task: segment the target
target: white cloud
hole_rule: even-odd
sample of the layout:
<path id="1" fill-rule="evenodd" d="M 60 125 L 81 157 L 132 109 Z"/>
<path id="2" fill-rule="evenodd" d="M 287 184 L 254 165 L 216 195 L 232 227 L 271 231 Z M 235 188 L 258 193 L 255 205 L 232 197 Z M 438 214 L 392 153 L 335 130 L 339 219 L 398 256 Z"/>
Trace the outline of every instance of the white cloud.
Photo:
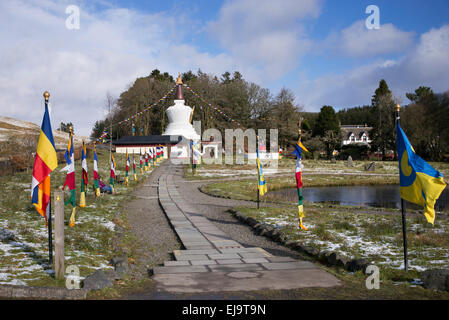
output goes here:
<path id="1" fill-rule="evenodd" d="M 402 100 L 404 104 L 409 102 L 405 97 L 405 92 L 412 92 L 421 85 L 431 87 L 436 92 L 443 92 L 449 89 L 449 60 L 447 56 L 449 49 L 449 25 L 445 25 L 438 29 L 433 29 L 421 35 L 419 42 L 403 57 L 395 61 L 391 60 L 382 60 L 338 74 L 331 74 L 312 80 L 303 80 L 296 92 L 299 101 L 310 111 L 317 111 L 325 104 L 331 105 L 338 109 L 342 107 L 350 107 L 365 104 L 370 104 L 371 98 L 381 79 L 385 79 L 393 93 Z"/>
<path id="2" fill-rule="evenodd" d="M 262 73 L 270 78 L 270 80 L 281 77 L 299 65 L 299 59 L 311 49 L 311 41 L 307 36 L 302 23 L 309 18 L 316 18 L 321 12 L 321 0 L 306 0 L 302 1 L 292 0 L 282 0 L 278 1 L 266 0 L 240 0 L 226 2 L 220 10 L 218 19 L 209 23 L 208 31 L 212 38 L 218 40 L 222 47 L 241 63 L 256 65 L 261 69 Z"/>
<path id="3" fill-rule="evenodd" d="M 174 16 L 162 13 L 144 14 L 132 10 L 107 6 L 100 11 L 93 10 L 95 3 L 89 2 L 80 6 L 80 30 L 68 30 L 65 26 L 65 21 L 68 16 L 64 10 L 70 1 L 47 0 L 0 1 L 0 21 L 7 22 L 7 27 L 0 28 L 0 114 L 34 122 L 40 124 L 42 117 L 42 93 L 46 90 L 51 91 L 52 115 L 53 126 L 57 127 L 60 122 L 73 122 L 77 133 L 89 136 L 94 122 L 104 117 L 104 101 L 107 90 L 117 97 L 136 77 L 148 75 L 155 68 L 176 75 L 179 71 L 203 69 L 212 72 L 220 73 L 235 65 L 235 60 L 224 54 L 214 55 L 202 52 L 198 48 L 182 43 L 184 33 L 188 32 L 191 25 L 188 16 Z"/>
<path id="4" fill-rule="evenodd" d="M 73 0 L 18 0 L 14 1 L 0 1 L 0 19 L 6 26 L 0 30 L 0 114 L 40 124 L 42 117 L 42 94 L 46 89 L 51 92 L 53 127 L 62 122 L 73 122 L 78 133 L 88 136 L 95 121 L 104 117 L 104 101 L 107 90 L 117 96 L 137 77 L 146 76 L 155 68 L 175 75 L 180 71 L 200 69 L 218 75 L 226 71 L 239 70 L 249 80 L 262 84 L 282 77 L 300 64 L 302 56 L 311 50 L 313 43 L 306 32 L 305 23 L 320 16 L 321 0 L 305 0 L 261 1 L 251 0 L 227 1 L 220 10 L 217 20 L 207 24 L 206 31 L 221 44 L 225 51 L 211 54 L 183 41 L 190 34 L 198 32 L 198 21 L 192 21 L 188 15 L 168 13 L 145 14 L 129 9 L 117 8 L 99 0 L 80 2 L 81 16 L 81 29 L 74 31 L 65 28 L 65 9 Z M 408 47 L 407 53 L 401 60 L 382 60 L 336 75 L 329 74 L 314 80 L 305 80 L 297 92 L 298 101 L 308 109 L 318 110 L 324 104 L 344 107 L 368 103 L 381 78 L 385 78 L 393 91 L 401 94 L 412 91 L 420 85 L 431 86 L 436 91 L 448 90 L 449 76 L 449 26 L 431 30 L 422 35 L 417 45 L 410 46 L 411 33 L 401 31 L 390 25 L 383 25 L 376 37 L 364 34 L 370 30 L 360 30 L 357 23 L 337 34 L 345 45 L 339 50 L 355 56 L 396 52 Z M 355 34 L 364 39 L 357 44 Z"/>
<path id="5" fill-rule="evenodd" d="M 413 44 L 414 32 L 406 32 L 400 30 L 390 23 L 381 25 L 379 29 L 367 29 L 363 20 L 355 22 L 350 26 L 338 32 L 332 33 L 326 40 L 324 44 L 324 48 L 333 50 L 340 54 L 351 57 L 367 57 L 391 53 L 404 52 Z"/>

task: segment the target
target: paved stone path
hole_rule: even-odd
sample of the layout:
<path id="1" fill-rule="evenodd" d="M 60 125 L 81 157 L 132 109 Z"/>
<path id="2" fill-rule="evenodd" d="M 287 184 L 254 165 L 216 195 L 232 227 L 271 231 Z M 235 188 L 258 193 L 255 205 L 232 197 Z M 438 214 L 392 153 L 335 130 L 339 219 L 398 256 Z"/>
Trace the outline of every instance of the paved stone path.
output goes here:
<path id="1" fill-rule="evenodd" d="M 169 164 L 168 168 L 158 179 L 158 195 L 160 204 L 186 250 L 174 250 L 173 254 L 176 260 L 164 262 L 164 266 L 153 268 L 153 279 L 157 284 L 159 289 L 171 292 L 205 292 L 246 291 L 268 289 L 293 289 L 307 287 L 330 287 L 339 285 L 340 281 L 311 262 L 273 255 L 259 247 L 245 247 L 220 230 L 183 197 L 188 199 L 189 195 L 182 195 L 178 192 L 178 188 L 175 184 L 174 173 L 177 167 Z"/>

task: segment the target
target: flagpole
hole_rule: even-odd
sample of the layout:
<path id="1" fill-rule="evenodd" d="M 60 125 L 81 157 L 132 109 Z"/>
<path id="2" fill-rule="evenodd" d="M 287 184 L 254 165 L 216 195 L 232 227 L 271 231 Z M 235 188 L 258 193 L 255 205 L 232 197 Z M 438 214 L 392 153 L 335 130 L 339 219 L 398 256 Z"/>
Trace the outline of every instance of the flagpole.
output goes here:
<path id="1" fill-rule="evenodd" d="M 260 209 L 260 194 L 259 187 L 261 186 L 258 186 L 257 193 L 257 208 Z"/>
<path id="2" fill-rule="evenodd" d="M 53 262 L 52 247 L 52 225 L 51 210 L 52 198 L 50 193 L 50 195 L 47 220 L 48 230 L 48 234 L 49 254 L 49 264 L 51 267 Z M 45 109 L 48 109 L 48 103 L 50 95 L 49 91 L 45 91 L 43 95 L 45 100 Z"/>
<path id="3" fill-rule="evenodd" d="M 404 259 L 404 269 L 407 273 L 408 269 L 408 265 L 407 248 L 406 224 L 406 206 L 405 202 L 401 197 L 401 204 L 402 224 L 403 239 Z M 400 121 L 400 105 L 396 103 L 396 118 L 397 126 L 399 125 Z"/>
<path id="4" fill-rule="evenodd" d="M 257 193 L 257 208 L 260 209 L 260 170 L 258 166 L 258 179 L 257 186 L 258 184 Z M 257 142 L 256 140 L 257 156 L 258 157 L 259 140 L 259 136 L 256 136 Z M 257 159 L 256 161 L 256 166 L 257 164 Z M 260 159 L 259 160 L 260 162 Z"/>
<path id="5" fill-rule="evenodd" d="M 112 161 L 112 122 L 111 107 L 111 103 L 113 102 L 109 101 L 108 102 L 109 109 L 110 125 L 110 155 L 109 159 L 111 159 L 108 161 Z"/>
<path id="6" fill-rule="evenodd" d="M 50 195 L 49 205 L 48 216 L 48 232 L 49 250 L 49 265 L 52 266 L 53 262 L 53 252 L 52 243 L 52 219 L 51 214 L 52 200 Z"/>

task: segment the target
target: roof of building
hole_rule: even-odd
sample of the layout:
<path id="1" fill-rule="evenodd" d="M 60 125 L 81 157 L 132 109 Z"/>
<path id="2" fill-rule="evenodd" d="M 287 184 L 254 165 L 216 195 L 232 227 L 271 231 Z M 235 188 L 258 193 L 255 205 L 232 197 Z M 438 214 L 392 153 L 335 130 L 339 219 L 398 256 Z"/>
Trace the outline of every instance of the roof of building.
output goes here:
<path id="1" fill-rule="evenodd" d="M 176 144 L 182 141 L 183 137 L 181 136 L 159 135 L 151 135 L 147 136 L 126 136 L 112 142 L 115 146 L 128 145 L 146 145 L 167 144 Z"/>
<path id="2" fill-rule="evenodd" d="M 342 125 L 340 126 L 341 130 L 346 130 L 344 131 L 357 129 L 364 130 L 368 130 L 368 131 L 372 129 L 372 127 L 365 125 Z"/>
<path id="3" fill-rule="evenodd" d="M 363 135 L 365 132 L 366 136 L 369 136 L 369 132 L 374 128 L 363 125 L 342 125 L 340 127 L 343 132 L 345 138 L 348 139 L 350 138 L 352 134 L 360 139 Z"/>

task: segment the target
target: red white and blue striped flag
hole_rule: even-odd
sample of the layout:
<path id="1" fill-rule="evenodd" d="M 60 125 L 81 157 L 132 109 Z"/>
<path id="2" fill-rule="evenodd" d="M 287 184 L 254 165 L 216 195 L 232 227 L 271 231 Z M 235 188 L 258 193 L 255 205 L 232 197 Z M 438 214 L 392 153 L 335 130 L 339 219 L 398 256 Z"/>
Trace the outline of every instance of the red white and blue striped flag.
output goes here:
<path id="1" fill-rule="evenodd" d="M 73 134 L 71 131 L 67 149 L 64 156 L 67 164 L 61 171 L 67 171 L 65 182 L 63 187 L 63 191 L 67 185 L 69 189 L 71 194 L 69 199 L 64 203 L 67 204 L 71 203 L 73 208 L 72 207 L 72 212 L 69 225 L 74 227 L 75 223 L 76 197 L 75 196 L 76 193 L 75 188 L 75 162 L 74 151 L 73 138 Z"/>
<path id="2" fill-rule="evenodd" d="M 95 193 L 98 198 L 100 195 L 99 181 L 98 166 L 98 159 L 97 157 L 95 145 L 94 146 L 94 161 L 93 176 L 95 189 Z"/>
<path id="3" fill-rule="evenodd" d="M 87 152 L 86 147 L 84 141 L 83 142 L 82 152 L 81 161 L 82 168 L 81 183 L 80 206 L 80 207 L 84 207 L 86 206 L 85 195 L 87 190 L 88 182 L 88 177 L 87 156 Z"/>

